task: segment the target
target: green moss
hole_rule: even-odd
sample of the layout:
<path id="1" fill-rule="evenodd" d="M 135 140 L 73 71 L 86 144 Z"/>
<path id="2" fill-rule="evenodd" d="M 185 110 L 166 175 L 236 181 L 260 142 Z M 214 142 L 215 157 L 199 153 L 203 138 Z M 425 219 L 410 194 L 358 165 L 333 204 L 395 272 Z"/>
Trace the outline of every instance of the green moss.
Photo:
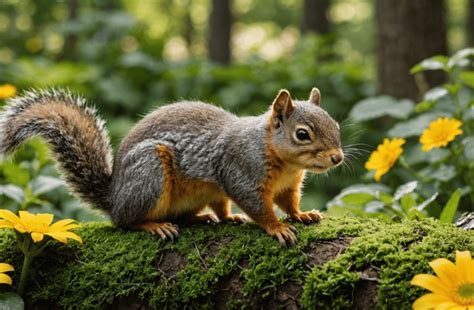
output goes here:
<path id="1" fill-rule="evenodd" d="M 90 308 L 105 307 L 124 297 L 133 296 L 155 307 L 166 304 L 170 308 L 185 306 L 189 308 L 213 308 L 222 281 L 235 274 L 240 275 L 241 291 L 239 296 L 227 301 L 227 305 L 240 308 L 244 305 L 260 303 L 274 297 L 276 292 L 290 281 L 304 287 L 301 302 L 307 308 L 322 307 L 351 308 L 354 287 L 361 281 L 361 271 L 370 267 L 378 271 L 378 297 L 379 307 L 397 305 L 401 308 L 407 308 L 423 291 L 409 284 L 410 279 L 417 273 L 431 272 L 427 262 L 438 257 L 447 257 L 453 259 L 455 249 L 474 251 L 474 234 L 434 220 L 412 221 L 399 224 L 386 224 L 379 221 L 344 217 L 326 219 L 319 225 L 309 226 L 297 225 L 299 232 L 299 244 L 289 249 L 281 248 L 278 243 L 253 224 L 239 225 L 196 226 L 180 229 L 181 235 L 176 243 L 162 242 L 147 233 L 122 231 L 104 223 L 87 223 L 77 232 L 84 240 L 83 247 L 74 242 L 66 246 L 55 242 L 32 263 L 34 271 L 27 287 L 26 304 L 55 304 L 68 308 Z M 320 266 L 308 266 L 308 250 L 317 242 L 338 238 L 343 236 L 355 237 L 344 253 Z M 16 249 L 14 233 L 7 230 L 0 230 L 0 262 L 8 262 L 20 269 L 22 256 Z M 170 253 L 182 260 L 175 271 L 162 270 Z M 14 272 L 14 282 L 18 283 L 19 272 Z"/>

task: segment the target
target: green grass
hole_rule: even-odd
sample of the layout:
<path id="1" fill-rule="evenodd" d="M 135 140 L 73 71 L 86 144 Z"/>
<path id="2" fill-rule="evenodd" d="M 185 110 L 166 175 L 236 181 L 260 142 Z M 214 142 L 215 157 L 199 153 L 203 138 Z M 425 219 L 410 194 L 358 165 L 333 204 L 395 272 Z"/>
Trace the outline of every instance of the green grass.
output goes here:
<path id="1" fill-rule="evenodd" d="M 427 263 L 436 257 L 446 257 L 453 260 L 455 250 L 469 250 L 474 253 L 474 232 L 467 232 L 435 220 L 409 221 L 399 224 L 388 224 L 375 220 L 340 217 L 326 219 L 319 225 L 307 226 L 297 225 L 299 241 L 297 246 L 287 249 L 281 248 L 278 243 L 253 224 L 239 225 L 196 226 L 180 229 L 181 235 L 177 243 L 162 242 L 147 233 L 122 231 L 106 223 L 84 223 L 78 234 L 83 237 L 84 246 L 72 242 L 66 246 L 53 242 L 33 263 L 31 276 L 26 289 L 27 293 L 26 300 L 27 305 L 55 304 L 63 308 L 103 308 L 127 296 L 131 296 L 155 307 L 166 305 L 170 308 L 182 307 L 195 308 L 211 308 L 215 306 L 217 293 L 222 282 L 234 274 L 240 274 L 241 294 L 227 303 L 229 307 L 261 303 L 274 297 L 277 291 L 291 281 L 303 287 L 301 302 L 307 308 L 322 307 L 351 308 L 353 289 L 360 281 L 361 271 L 369 267 L 378 270 L 378 303 L 381 307 L 395 305 L 399 308 L 409 308 L 412 302 L 424 291 L 412 286 L 408 283 L 415 274 L 431 271 Z M 322 265 L 308 266 L 310 248 L 342 236 L 355 237 L 344 253 Z M 13 273 L 14 283 L 18 283 L 22 256 L 16 248 L 14 234 L 8 230 L 0 230 L 0 262 L 12 263 L 18 269 Z M 181 261 L 174 270 L 165 269 L 177 259 Z"/>

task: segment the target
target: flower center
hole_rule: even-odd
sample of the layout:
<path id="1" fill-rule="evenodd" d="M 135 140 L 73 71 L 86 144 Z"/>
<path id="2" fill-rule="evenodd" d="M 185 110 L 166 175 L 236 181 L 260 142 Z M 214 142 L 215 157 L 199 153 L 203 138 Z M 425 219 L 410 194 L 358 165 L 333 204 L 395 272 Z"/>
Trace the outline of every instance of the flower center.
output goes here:
<path id="1" fill-rule="evenodd" d="M 463 284 L 458 288 L 456 296 L 459 301 L 460 302 L 465 305 L 474 305 L 474 283 L 466 283 L 464 284 Z"/>

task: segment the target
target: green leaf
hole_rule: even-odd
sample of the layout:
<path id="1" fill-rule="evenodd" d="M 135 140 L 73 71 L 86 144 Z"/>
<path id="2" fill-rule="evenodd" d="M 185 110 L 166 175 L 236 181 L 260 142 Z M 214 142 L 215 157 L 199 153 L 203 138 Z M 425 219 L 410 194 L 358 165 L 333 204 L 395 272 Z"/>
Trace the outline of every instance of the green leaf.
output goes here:
<path id="1" fill-rule="evenodd" d="M 472 47 L 468 47 L 470 48 L 466 48 L 458 51 L 450 58 L 467 58 L 471 56 L 474 56 L 474 48 Z"/>
<path id="2" fill-rule="evenodd" d="M 373 200 L 380 199 L 385 202 L 386 201 L 391 201 L 392 197 L 386 193 L 390 190 L 387 186 L 380 184 L 357 184 L 346 188 L 340 193 L 330 201 L 327 203 L 327 207 L 331 208 L 335 206 L 342 206 L 350 204 L 361 206 L 368 202 Z"/>
<path id="3" fill-rule="evenodd" d="M 424 210 L 427 206 L 437 198 L 438 194 L 436 191 L 431 197 L 427 199 L 423 202 L 417 206 L 416 207 L 417 210 L 420 211 Z"/>
<path id="4" fill-rule="evenodd" d="M 6 185 L 0 186 L 0 196 L 4 195 L 21 204 L 25 199 L 26 195 L 22 188 L 19 187 L 12 184 L 8 184 Z"/>
<path id="5" fill-rule="evenodd" d="M 403 138 L 422 135 L 420 134 L 428 127 L 430 122 L 440 117 L 447 117 L 451 116 L 447 113 L 441 112 L 430 112 L 418 116 L 407 121 L 397 123 L 397 124 L 388 131 L 388 135 L 391 137 L 399 137 Z"/>
<path id="6" fill-rule="evenodd" d="M 462 140 L 462 143 L 464 147 L 464 154 L 469 161 L 474 160 L 474 136 L 469 136 L 471 137 L 467 137 Z"/>
<path id="7" fill-rule="evenodd" d="M 340 200 L 348 204 L 358 206 L 362 206 L 371 201 L 375 200 L 377 198 L 373 195 L 368 193 L 355 193 L 344 196 Z"/>
<path id="8" fill-rule="evenodd" d="M 448 223 L 452 223 L 453 220 L 458 207 L 461 196 L 461 190 L 457 189 L 451 196 L 449 200 L 443 209 L 439 219 L 441 222 Z"/>
<path id="9" fill-rule="evenodd" d="M 415 108 L 415 112 L 417 113 L 421 113 L 430 110 L 435 104 L 435 102 L 429 101 L 423 101 L 419 103 L 418 103 Z"/>
<path id="10" fill-rule="evenodd" d="M 406 183 L 398 187 L 394 195 L 394 201 L 397 201 L 407 194 L 408 194 L 414 191 L 418 185 L 418 181 L 412 181 L 407 183 Z"/>
<path id="11" fill-rule="evenodd" d="M 447 65 L 450 70 L 454 68 L 455 67 L 465 67 L 469 65 L 470 63 L 469 57 L 474 56 L 474 48 L 466 48 L 455 53 L 449 60 Z"/>
<path id="12" fill-rule="evenodd" d="M 411 220 L 416 219 L 422 219 L 428 217 L 425 214 L 414 208 L 411 208 L 407 213 L 407 218 Z"/>
<path id="13" fill-rule="evenodd" d="M 381 192 L 380 191 L 378 199 L 386 205 L 390 205 L 392 204 L 394 199 L 391 195 Z"/>
<path id="14" fill-rule="evenodd" d="M 388 96 L 380 96 L 376 97 L 368 98 L 358 102 L 353 108 L 350 113 L 350 117 L 351 117 L 356 121 L 363 121 L 378 118 L 382 116 L 390 116 L 399 119 L 405 119 L 411 114 L 414 109 L 414 103 L 410 100 L 405 99 L 403 100 L 396 100 L 395 98 Z"/>
<path id="15" fill-rule="evenodd" d="M 446 70 L 446 66 L 449 60 L 448 57 L 444 56 L 435 56 L 424 60 L 413 67 L 410 71 L 411 74 L 415 74 L 421 72 L 429 70 Z"/>
<path id="16" fill-rule="evenodd" d="M 463 71 L 465 72 L 461 72 L 459 77 L 460 77 L 461 80 L 470 87 L 473 88 L 474 88 L 474 71 Z"/>
<path id="17" fill-rule="evenodd" d="M 434 87 L 426 92 L 424 95 L 423 99 L 426 101 L 437 101 L 441 98 L 447 95 L 448 95 L 448 91 L 446 88 L 442 87 Z"/>
<path id="18" fill-rule="evenodd" d="M 442 182 L 446 182 L 451 180 L 452 179 L 456 176 L 456 169 L 454 166 L 450 165 L 444 165 L 444 164 L 437 168 L 432 167 L 428 167 L 420 171 L 420 174 L 428 178 L 434 179 Z"/>
<path id="19" fill-rule="evenodd" d="M 18 294 L 10 292 L 5 292 L 7 293 L 1 293 L 0 296 L 0 309 L 3 310 L 23 310 L 24 308 L 24 302 L 22 298 Z"/>
<path id="20" fill-rule="evenodd" d="M 461 88 L 461 84 L 445 84 L 444 87 L 449 93 L 453 96 L 457 95 L 459 91 Z"/>
<path id="21" fill-rule="evenodd" d="M 466 48 L 457 52 L 449 59 L 448 64 L 448 68 L 450 68 L 450 69 L 455 66 L 459 66 L 461 67 L 465 66 L 469 64 L 469 57 L 474 56 L 474 48 Z"/>
<path id="22" fill-rule="evenodd" d="M 8 162 L 4 164 L 3 165 L 3 172 L 5 176 L 6 180 L 7 183 L 11 183 L 16 185 L 25 186 L 27 185 L 29 180 L 30 180 L 30 175 L 29 171 L 25 168 L 20 166 L 19 164 L 15 164 L 14 162 Z"/>
<path id="23" fill-rule="evenodd" d="M 443 161 L 447 159 L 451 154 L 449 150 L 441 148 L 435 148 L 428 152 L 423 152 L 420 146 L 416 146 L 406 151 L 408 152 L 404 156 L 407 160 L 409 164 L 414 165 L 425 162 L 430 163 L 435 163 Z"/>
<path id="24" fill-rule="evenodd" d="M 413 198 L 411 194 L 407 194 L 403 196 L 400 202 L 401 204 L 402 209 L 407 213 L 408 213 L 410 209 L 414 208 L 416 206 L 416 202 L 414 198 Z"/>
<path id="25" fill-rule="evenodd" d="M 53 190 L 64 185 L 64 182 L 60 179 L 54 177 L 46 176 L 41 176 L 41 175 L 31 181 L 30 183 L 30 187 L 34 196 L 38 196 L 39 195 Z"/>

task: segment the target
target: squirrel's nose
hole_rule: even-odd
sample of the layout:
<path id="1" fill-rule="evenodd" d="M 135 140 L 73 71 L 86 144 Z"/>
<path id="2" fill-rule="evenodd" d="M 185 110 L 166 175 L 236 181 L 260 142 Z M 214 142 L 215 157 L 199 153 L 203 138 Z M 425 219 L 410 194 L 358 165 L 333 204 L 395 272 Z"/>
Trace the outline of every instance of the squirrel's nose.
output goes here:
<path id="1" fill-rule="evenodd" d="M 342 163 L 343 157 L 342 153 L 338 153 L 336 154 L 331 155 L 331 161 L 335 164 L 339 164 L 341 161 Z"/>

